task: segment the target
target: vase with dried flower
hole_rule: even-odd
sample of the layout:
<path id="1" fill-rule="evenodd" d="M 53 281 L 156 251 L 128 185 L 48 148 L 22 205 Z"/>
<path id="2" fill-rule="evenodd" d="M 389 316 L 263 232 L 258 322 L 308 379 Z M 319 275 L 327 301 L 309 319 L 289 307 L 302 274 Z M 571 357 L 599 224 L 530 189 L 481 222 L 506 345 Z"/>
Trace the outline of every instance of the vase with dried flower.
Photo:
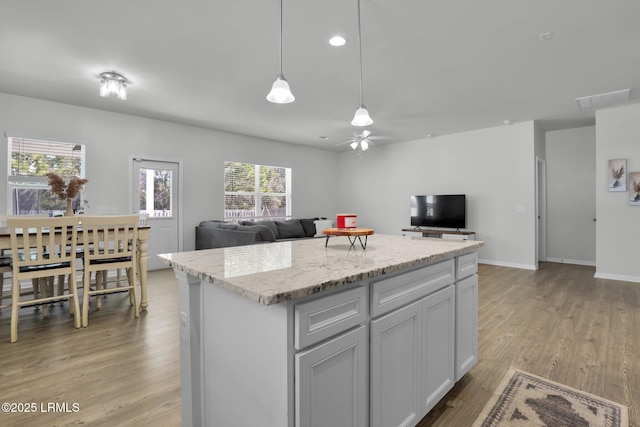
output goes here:
<path id="1" fill-rule="evenodd" d="M 46 174 L 48 180 L 48 184 L 51 188 L 51 192 L 58 200 L 65 200 L 67 205 L 66 209 L 65 216 L 71 216 L 74 214 L 72 206 L 73 201 L 78 195 L 88 181 L 88 179 L 80 178 L 74 176 L 70 178 L 68 183 L 61 177 L 55 173 L 50 172 Z"/>

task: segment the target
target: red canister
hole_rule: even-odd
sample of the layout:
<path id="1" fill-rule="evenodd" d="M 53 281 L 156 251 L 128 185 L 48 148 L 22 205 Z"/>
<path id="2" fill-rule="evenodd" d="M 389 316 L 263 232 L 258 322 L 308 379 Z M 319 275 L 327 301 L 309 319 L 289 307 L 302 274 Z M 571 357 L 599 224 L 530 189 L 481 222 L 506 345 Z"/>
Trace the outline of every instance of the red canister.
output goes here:
<path id="1" fill-rule="evenodd" d="M 356 228 L 356 223 L 357 215 L 355 214 L 337 214 L 336 216 L 336 220 L 337 228 L 349 229 Z"/>

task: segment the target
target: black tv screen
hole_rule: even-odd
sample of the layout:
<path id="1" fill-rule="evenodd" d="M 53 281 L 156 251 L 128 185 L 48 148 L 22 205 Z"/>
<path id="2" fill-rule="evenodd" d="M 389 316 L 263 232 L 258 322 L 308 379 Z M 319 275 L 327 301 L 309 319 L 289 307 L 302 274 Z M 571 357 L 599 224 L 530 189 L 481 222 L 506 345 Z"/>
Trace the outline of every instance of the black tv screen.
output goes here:
<path id="1" fill-rule="evenodd" d="M 464 194 L 459 194 L 455 195 L 421 195 L 411 196 L 410 200 L 411 216 L 411 225 L 418 227 L 439 227 L 461 229 L 466 228 L 466 198 Z"/>

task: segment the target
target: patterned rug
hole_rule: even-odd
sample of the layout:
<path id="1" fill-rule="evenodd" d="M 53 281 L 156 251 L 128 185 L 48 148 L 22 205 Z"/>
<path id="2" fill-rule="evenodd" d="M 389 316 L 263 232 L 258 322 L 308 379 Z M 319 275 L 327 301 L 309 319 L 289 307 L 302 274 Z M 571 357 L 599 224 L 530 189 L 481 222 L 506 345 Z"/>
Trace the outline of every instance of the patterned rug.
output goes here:
<path id="1" fill-rule="evenodd" d="M 627 407 L 585 392 L 565 386 L 519 370 L 511 369 L 505 376 L 492 397 L 475 421 L 472 427 L 542 426 L 553 427 L 628 427 L 628 411 Z"/>

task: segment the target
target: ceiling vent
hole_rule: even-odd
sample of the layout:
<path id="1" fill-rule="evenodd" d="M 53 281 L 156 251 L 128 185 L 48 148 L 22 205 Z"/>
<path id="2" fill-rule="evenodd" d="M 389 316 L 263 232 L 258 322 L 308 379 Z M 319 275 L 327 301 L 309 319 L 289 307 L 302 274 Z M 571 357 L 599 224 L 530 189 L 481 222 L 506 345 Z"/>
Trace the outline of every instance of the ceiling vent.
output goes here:
<path id="1" fill-rule="evenodd" d="M 576 98 L 577 107 L 582 109 L 597 108 L 625 103 L 629 100 L 630 89 L 625 89 L 623 90 L 600 94 L 584 97 Z"/>

